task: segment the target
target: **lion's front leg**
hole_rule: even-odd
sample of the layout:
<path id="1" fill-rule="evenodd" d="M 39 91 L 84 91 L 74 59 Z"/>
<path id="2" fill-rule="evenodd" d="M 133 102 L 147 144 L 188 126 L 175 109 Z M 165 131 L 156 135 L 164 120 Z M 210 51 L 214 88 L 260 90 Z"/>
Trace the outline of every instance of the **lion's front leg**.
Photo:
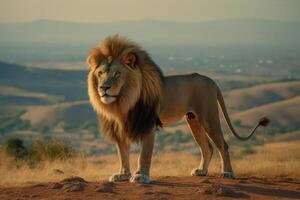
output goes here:
<path id="1" fill-rule="evenodd" d="M 150 177 L 149 175 L 151 163 L 153 148 L 154 145 L 155 133 L 153 132 L 144 137 L 141 142 L 142 147 L 140 155 L 138 161 L 138 168 L 134 175 L 132 177 L 130 181 L 133 182 L 143 183 L 145 184 L 150 183 Z"/>
<path id="2" fill-rule="evenodd" d="M 130 180 L 131 176 L 130 167 L 129 157 L 130 153 L 130 145 L 123 141 L 117 141 L 117 143 L 116 147 L 117 147 L 120 164 L 120 168 L 119 173 L 114 174 L 110 177 L 109 181 L 113 182 L 122 181 L 126 181 Z"/>

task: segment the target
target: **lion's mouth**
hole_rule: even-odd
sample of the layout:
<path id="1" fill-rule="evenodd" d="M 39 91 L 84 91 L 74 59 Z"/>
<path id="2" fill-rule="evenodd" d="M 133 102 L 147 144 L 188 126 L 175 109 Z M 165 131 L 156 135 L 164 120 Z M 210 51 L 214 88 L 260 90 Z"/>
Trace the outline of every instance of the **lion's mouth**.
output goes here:
<path id="1" fill-rule="evenodd" d="M 101 99 L 102 103 L 107 104 L 109 104 L 113 102 L 117 99 L 118 95 L 111 95 L 104 93 L 106 94 L 101 95 Z"/>
<path id="2" fill-rule="evenodd" d="M 101 98 L 104 97 L 113 97 L 117 98 L 119 96 L 117 95 L 110 95 L 106 93 L 102 95 Z"/>

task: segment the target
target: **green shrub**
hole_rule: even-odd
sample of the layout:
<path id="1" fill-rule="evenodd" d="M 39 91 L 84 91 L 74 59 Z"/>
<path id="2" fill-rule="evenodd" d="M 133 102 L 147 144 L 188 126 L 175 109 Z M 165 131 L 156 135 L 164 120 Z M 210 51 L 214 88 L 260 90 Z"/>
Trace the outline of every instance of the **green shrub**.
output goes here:
<path id="1" fill-rule="evenodd" d="M 20 119 L 17 115 L 17 117 L 12 116 L 14 117 L 8 117 L 4 119 L 1 119 L 0 124 L 0 133 L 4 133 L 9 132 L 15 130 L 25 130 L 30 128 L 30 122 L 25 120 Z"/>
<path id="2" fill-rule="evenodd" d="M 233 124 L 236 126 L 241 127 L 242 125 L 242 121 L 239 119 L 237 119 L 233 121 Z"/>
<path id="3" fill-rule="evenodd" d="M 24 159 L 28 154 L 27 149 L 25 148 L 22 140 L 17 138 L 9 138 L 9 139 L 5 141 L 4 146 L 6 154 L 16 159 Z"/>

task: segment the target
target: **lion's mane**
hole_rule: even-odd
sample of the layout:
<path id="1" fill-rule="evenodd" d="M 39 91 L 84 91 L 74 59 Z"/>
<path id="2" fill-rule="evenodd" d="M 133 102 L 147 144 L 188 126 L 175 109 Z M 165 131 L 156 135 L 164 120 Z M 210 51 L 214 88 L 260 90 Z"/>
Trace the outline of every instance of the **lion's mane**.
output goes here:
<path id="1" fill-rule="evenodd" d="M 100 131 L 114 141 L 121 140 L 130 142 L 139 140 L 146 134 L 151 132 L 158 126 L 162 125 L 158 115 L 160 104 L 162 97 L 162 93 L 163 75 L 161 71 L 151 58 L 148 53 L 135 43 L 123 37 L 117 36 L 107 38 L 97 47 L 90 51 L 87 62 L 88 62 L 91 68 L 88 76 L 88 93 L 90 100 L 90 102 L 97 114 L 100 122 Z M 122 90 L 120 96 L 116 101 L 109 105 L 103 104 L 97 91 L 97 80 L 93 74 L 103 59 L 107 59 L 108 61 L 117 60 L 123 64 L 127 55 L 134 55 L 136 60 L 134 66 L 139 69 L 133 69 L 129 74 L 126 85 Z"/>

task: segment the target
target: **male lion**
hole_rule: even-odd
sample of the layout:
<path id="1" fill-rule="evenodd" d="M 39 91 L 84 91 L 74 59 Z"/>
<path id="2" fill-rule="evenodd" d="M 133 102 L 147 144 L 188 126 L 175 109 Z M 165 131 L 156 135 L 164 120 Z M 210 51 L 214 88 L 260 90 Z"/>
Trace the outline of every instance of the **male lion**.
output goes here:
<path id="1" fill-rule="evenodd" d="M 137 45 L 126 38 L 118 36 L 107 37 L 98 47 L 91 50 L 87 60 L 90 70 L 88 77 L 88 92 L 91 103 L 98 116 L 101 126 L 101 132 L 105 134 L 116 144 L 121 165 L 119 173 L 112 175 L 109 181 L 123 181 L 130 180 L 131 182 L 150 183 L 149 173 L 155 136 L 154 132 L 159 127 L 170 124 L 180 119 L 185 116 L 187 122 L 197 143 L 200 147 L 202 154 L 200 166 L 192 171 L 192 176 L 205 176 L 208 171 L 208 166 L 212 156 L 213 150 L 209 140 L 213 141 L 221 156 L 222 160 L 222 176 L 230 178 L 234 178 L 233 172 L 228 151 L 228 146 L 224 139 L 220 124 L 218 110 L 218 102 L 231 130 L 238 139 L 245 140 L 249 138 L 254 132 L 258 126 L 268 124 L 268 119 L 262 119 L 248 137 L 244 138 L 237 135 L 229 119 L 221 92 L 215 83 L 209 78 L 196 73 L 190 74 L 164 77 L 161 71 L 150 57 L 147 52 Z M 131 175 L 129 161 L 130 144 L 135 141 L 140 141 L 142 147 L 138 163 L 138 169 L 132 177 Z"/>

